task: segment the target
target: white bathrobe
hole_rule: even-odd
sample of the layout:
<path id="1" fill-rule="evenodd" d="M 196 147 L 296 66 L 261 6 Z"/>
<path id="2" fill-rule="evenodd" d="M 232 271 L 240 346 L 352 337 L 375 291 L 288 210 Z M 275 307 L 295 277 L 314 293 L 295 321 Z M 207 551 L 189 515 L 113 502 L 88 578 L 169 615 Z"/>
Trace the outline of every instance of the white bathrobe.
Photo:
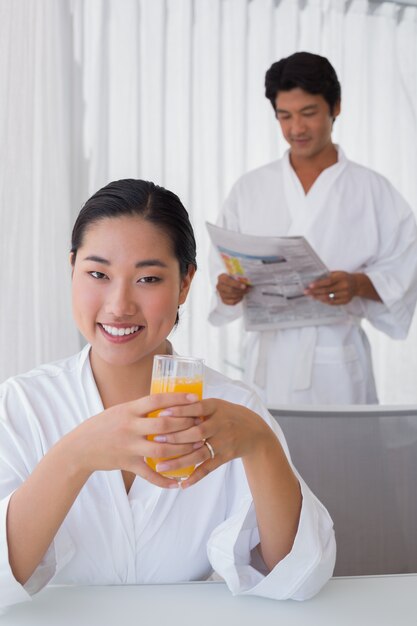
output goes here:
<path id="1" fill-rule="evenodd" d="M 342 150 L 338 147 L 338 162 L 321 173 L 307 195 L 290 163 L 289 152 L 281 159 L 246 174 L 237 181 L 225 203 L 217 224 L 231 230 L 254 235 L 285 236 L 304 236 L 318 253 L 330 271 L 364 272 L 370 278 L 382 301 L 378 302 L 356 297 L 344 308 L 346 315 L 342 323 L 247 333 L 245 368 L 245 381 L 255 388 L 268 406 L 287 403 L 304 404 L 348 404 L 377 402 L 369 343 L 360 325 L 361 319 L 365 318 L 376 328 L 397 339 L 405 338 L 411 322 L 417 298 L 417 235 L 415 219 L 408 204 L 384 177 L 362 166 L 347 160 Z M 239 317 L 243 313 L 241 304 L 234 306 L 223 305 L 216 293 L 209 319 L 215 325 L 222 325 Z M 225 270 L 217 254 L 212 254 L 211 269 L 213 281 Z"/>
<path id="2" fill-rule="evenodd" d="M 260 542 L 253 503 L 241 460 L 237 459 L 222 466 L 188 490 L 164 490 L 137 476 L 127 496 L 121 471 L 95 472 L 85 484 L 58 532 L 44 559 L 24 587 L 16 581 L 9 566 L 6 531 L 6 517 L 10 495 L 25 481 L 48 450 L 62 437 L 89 417 L 103 411 L 103 406 L 91 371 L 88 345 L 80 354 L 11 379 L 0 386 L 0 608 L 26 600 L 48 583 L 93 585 L 178 582 L 207 579 L 214 572 L 223 577 L 234 594 L 244 593 L 277 598 L 305 599 L 316 593 L 332 574 L 335 558 L 335 542 L 332 522 L 327 511 L 300 478 L 303 499 L 300 523 L 292 550 L 267 576 L 251 551 Z M 246 406 L 260 414 L 274 430 L 288 453 L 282 432 L 251 389 L 206 368 L 204 397 L 218 397 Z"/>

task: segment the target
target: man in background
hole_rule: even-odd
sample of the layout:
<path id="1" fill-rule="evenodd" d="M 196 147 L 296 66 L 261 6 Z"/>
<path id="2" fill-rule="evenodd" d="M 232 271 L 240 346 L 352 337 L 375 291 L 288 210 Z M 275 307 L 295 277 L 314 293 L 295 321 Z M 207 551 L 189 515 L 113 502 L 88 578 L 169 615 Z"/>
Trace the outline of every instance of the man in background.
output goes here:
<path id="1" fill-rule="evenodd" d="M 266 73 L 266 92 L 289 147 L 283 158 L 245 174 L 234 184 L 217 223 L 227 229 L 253 235 L 268 236 L 304 236 L 330 270 L 330 275 L 309 285 L 304 294 L 331 307 L 341 306 L 344 314 L 332 323 L 285 328 L 248 333 L 246 349 L 245 381 L 254 386 L 269 406 L 288 403 L 305 404 L 361 404 L 378 402 L 373 373 L 369 342 L 361 326 L 361 320 L 366 319 L 376 328 L 397 339 L 406 338 L 417 299 L 417 235 L 415 219 L 408 204 L 384 177 L 347 159 L 341 148 L 332 142 L 333 125 L 341 110 L 341 88 L 334 69 L 325 57 L 300 51 L 275 63 Z M 216 280 L 216 299 L 209 318 L 214 325 L 223 325 L 242 315 L 242 301 L 250 288 L 225 273 L 219 258 L 213 263 L 213 275 Z"/>

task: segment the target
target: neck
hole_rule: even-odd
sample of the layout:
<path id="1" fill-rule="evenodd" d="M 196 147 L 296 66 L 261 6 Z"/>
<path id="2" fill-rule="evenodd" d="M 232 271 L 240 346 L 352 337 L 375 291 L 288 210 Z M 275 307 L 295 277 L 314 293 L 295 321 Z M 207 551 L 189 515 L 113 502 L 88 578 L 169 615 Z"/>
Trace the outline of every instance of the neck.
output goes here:
<path id="1" fill-rule="evenodd" d="M 335 146 L 330 142 L 322 151 L 310 157 L 301 157 L 290 152 L 290 162 L 304 190 L 305 194 L 307 194 L 317 179 L 324 170 L 338 162 L 338 154 Z"/>
<path id="2" fill-rule="evenodd" d="M 95 381 L 105 409 L 115 405 L 131 401 L 136 400 L 149 394 L 152 374 L 153 358 L 155 354 L 171 354 L 171 345 L 166 339 L 157 349 L 137 362 L 126 365 L 114 365 L 104 360 L 98 355 L 92 349 L 90 353 L 90 362 Z"/>
<path id="3" fill-rule="evenodd" d="M 329 142 L 319 153 L 309 156 L 304 157 L 290 152 L 290 162 L 296 173 L 303 172 L 316 173 L 317 177 L 321 172 L 338 162 L 338 155 L 336 147 L 333 143 Z"/>

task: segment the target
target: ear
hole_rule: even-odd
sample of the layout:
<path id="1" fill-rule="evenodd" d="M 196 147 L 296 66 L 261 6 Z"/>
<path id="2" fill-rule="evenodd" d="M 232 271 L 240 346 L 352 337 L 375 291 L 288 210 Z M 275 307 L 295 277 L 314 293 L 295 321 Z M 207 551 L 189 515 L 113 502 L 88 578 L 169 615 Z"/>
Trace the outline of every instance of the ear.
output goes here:
<path id="1" fill-rule="evenodd" d="M 337 116 L 338 117 L 341 112 L 341 101 L 339 100 L 335 105 L 333 110 L 333 114 L 332 116 L 335 120 Z"/>
<path id="2" fill-rule="evenodd" d="M 181 284 L 178 304 L 181 305 L 186 301 L 191 284 L 196 271 L 196 268 L 192 265 L 188 266 L 187 274 L 181 278 Z"/>

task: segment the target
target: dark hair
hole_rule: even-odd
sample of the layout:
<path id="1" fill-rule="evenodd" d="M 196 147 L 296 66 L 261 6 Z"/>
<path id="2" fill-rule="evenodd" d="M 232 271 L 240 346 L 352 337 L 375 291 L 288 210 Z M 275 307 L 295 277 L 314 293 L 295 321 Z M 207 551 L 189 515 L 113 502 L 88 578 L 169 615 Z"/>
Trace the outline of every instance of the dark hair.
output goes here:
<path id="1" fill-rule="evenodd" d="M 270 101 L 275 112 L 276 106 L 276 97 L 280 91 L 289 91 L 295 88 L 300 88 L 309 93 L 322 95 L 330 107 L 330 114 L 333 114 L 334 108 L 341 98 L 341 87 L 335 71 L 328 59 L 319 55 L 306 52 L 297 52 L 272 64 L 265 76 L 265 95 Z"/>
<path id="2" fill-rule="evenodd" d="M 102 219 L 126 216 L 137 216 L 153 224 L 167 235 L 172 243 L 174 253 L 179 263 L 181 276 L 186 276 L 190 264 L 197 269 L 196 256 L 196 242 L 188 214 L 179 197 L 170 191 L 149 181 L 130 179 L 123 179 L 110 183 L 98 191 L 86 201 L 79 214 L 73 228 L 71 242 L 72 261 L 74 264 L 78 248 L 82 246 L 85 233 L 90 225 Z"/>

